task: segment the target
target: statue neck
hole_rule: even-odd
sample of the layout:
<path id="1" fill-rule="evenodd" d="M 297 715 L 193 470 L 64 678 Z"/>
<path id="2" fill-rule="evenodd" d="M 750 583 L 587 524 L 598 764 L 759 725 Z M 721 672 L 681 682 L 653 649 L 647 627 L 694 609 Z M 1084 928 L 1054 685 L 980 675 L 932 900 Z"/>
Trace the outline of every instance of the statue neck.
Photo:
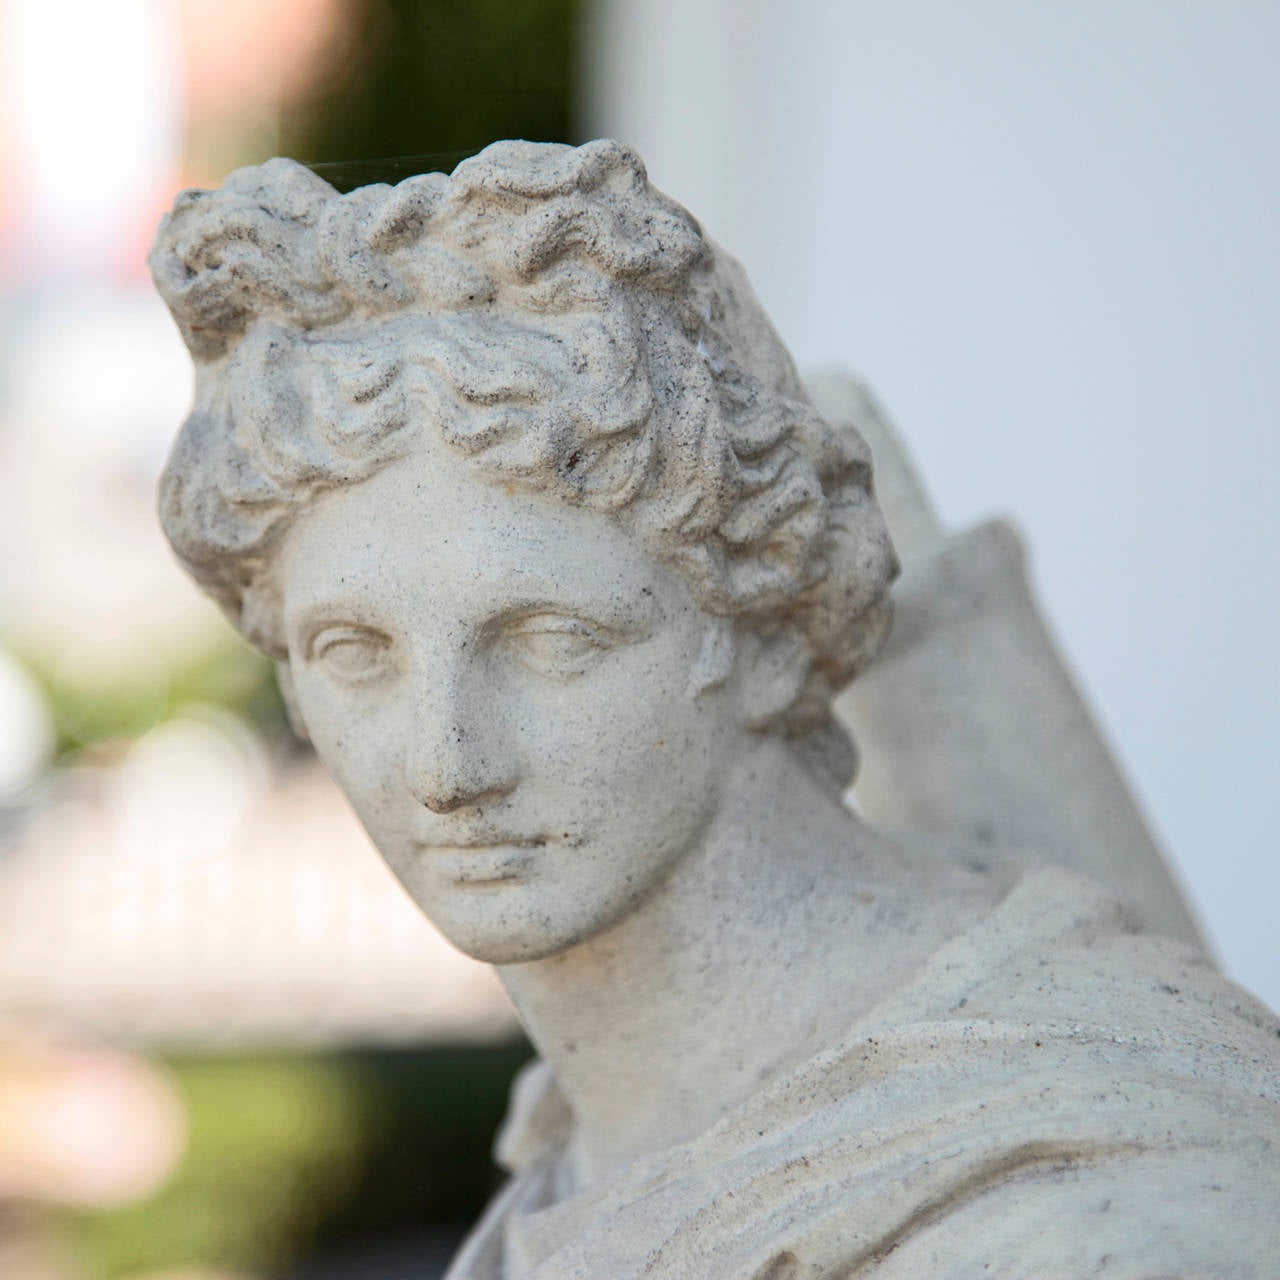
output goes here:
<path id="1" fill-rule="evenodd" d="M 580 1183 L 605 1175 L 640 1155 L 694 1136 L 753 1093 L 788 1064 L 803 1061 L 839 1035 L 941 941 L 915 907 L 933 896 L 889 844 L 825 793 L 781 741 L 762 736 L 731 766 L 722 804 L 703 836 L 636 910 L 599 936 L 546 960 L 502 967 L 500 973 L 538 1052 L 550 1064 L 575 1118 L 574 1156 Z"/>

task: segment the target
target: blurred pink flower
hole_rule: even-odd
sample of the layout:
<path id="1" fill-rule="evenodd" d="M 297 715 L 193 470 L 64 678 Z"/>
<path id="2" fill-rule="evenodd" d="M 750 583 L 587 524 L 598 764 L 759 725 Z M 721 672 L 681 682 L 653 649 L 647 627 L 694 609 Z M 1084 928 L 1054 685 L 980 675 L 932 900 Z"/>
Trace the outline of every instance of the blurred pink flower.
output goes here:
<path id="1" fill-rule="evenodd" d="M 159 1070 L 134 1056 L 99 1047 L 57 1046 L 25 1038 L 0 1037 L 0 1199 L 28 1199 L 91 1207 L 108 1207 L 141 1198 L 161 1185 L 177 1165 L 185 1147 L 186 1127 L 184 1108 L 172 1084 Z"/>

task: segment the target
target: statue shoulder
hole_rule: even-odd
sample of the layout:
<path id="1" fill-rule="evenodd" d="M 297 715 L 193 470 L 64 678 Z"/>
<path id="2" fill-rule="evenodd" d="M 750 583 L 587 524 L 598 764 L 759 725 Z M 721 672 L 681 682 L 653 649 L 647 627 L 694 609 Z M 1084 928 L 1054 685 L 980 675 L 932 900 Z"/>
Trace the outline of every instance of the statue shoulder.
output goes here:
<path id="1" fill-rule="evenodd" d="M 480 1233 L 492 1253 L 514 1244 L 531 1280 L 570 1274 L 675 1277 L 695 1274 L 749 1280 L 765 1275 L 917 1275 L 1152 1274 L 1256 1276 L 1250 1262 L 1280 1248 L 1280 1024 L 1264 1007 L 1223 978 L 1193 946 L 1140 933 L 1124 907 L 1089 879 L 1047 868 L 1026 873 L 985 917 L 936 952 L 911 981 L 854 1023 L 840 1040 L 773 1083 L 699 1137 L 643 1159 L 597 1188 L 560 1194 L 555 1172 L 571 1127 L 567 1108 L 545 1066 L 529 1067 L 517 1085 L 501 1154 L 517 1172 L 504 1208 Z M 459 1275 L 488 1277 L 479 1267 Z"/>

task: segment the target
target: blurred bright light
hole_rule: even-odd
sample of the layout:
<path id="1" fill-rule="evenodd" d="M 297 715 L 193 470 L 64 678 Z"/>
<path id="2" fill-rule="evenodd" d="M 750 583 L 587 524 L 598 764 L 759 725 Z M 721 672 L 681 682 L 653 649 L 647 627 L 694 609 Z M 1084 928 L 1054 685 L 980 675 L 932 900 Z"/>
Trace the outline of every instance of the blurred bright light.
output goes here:
<path id="1" fill-rule="evenodd" d="M 0 108 L 12 152 L 8 166 L 22 178 L 8 193 L 16 205 L 12 257 L 22 276 L 101 270 L 105 262 L 120 262 L 121 247 L 134 239 L 179 163 L 181 140 L 181 49 L 174 5 L 163 0 L 78 0 L 56 4 L 45 0 L 10 0 L 0 8 Z"/>
<path id="2" fill-rule="evenodd" d="M 264 751 L 253 732 L 235 716 L 216 707 L 190 707 L 183 716 L 160 725 L 137 741 L 114 780 L 117 801 L 115 838 L 120 856 L 136 858 L 149 852 L 166 861 L 181 857 L 187 863 L 207 862 L 226 852 L 252 805 L 266 787 L 268 770 Z"/>
<path id="3" fill-rule="evenodd" d="M 191 364 L 163 304 L 149 289 L 65 289 L 11 312 L 8 339 L 0 353 L 0 562 L 0 611 L 6 636 L 40 652 L 44 663 L 79 683 L 127 674 L 132 683 L 168 678 L 164 657 L 210 634 L 212 612 L 179 572 L 159 531 L 154 509 L 155 484 L 169 445 L 191 399 Z"/>
<path id="4" fill-rule="evenodd" d="M 32 785 L 52 758 L 55 743 L 52 718 L 40 689 L 18 661 L 0 647 L 0 804 L 16 799 Z"/>
<path id="5" fill-rule="evenodd" d="M 186 1145 L 186 1121 L 182 1104 L 167 1076 L 139 1059 L 104 1049 L 46 1047 L 21 1043 L 4 1045 L 0 1072 L 0 1193 L 82 1206 L 107 1207 L 128 1203 L 155 1190 L 172 1172 Z"/>

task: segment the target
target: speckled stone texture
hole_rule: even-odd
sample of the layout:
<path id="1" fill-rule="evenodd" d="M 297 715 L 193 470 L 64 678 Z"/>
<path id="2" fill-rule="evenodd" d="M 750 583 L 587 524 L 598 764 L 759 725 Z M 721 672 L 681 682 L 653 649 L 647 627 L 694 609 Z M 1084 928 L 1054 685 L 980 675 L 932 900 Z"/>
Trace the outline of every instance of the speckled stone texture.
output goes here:
<path id="1" fill-rule="evenodd" d="M 1028 718 L 1005 705 L 990 751 L 976 762 L 946 756 L 979 739 L 985 705 L 1009 694 L 978 662 L 946 683 L 955 610 L 930 609 L 929 573 L 906 576 L 926 601 L 903 612 L 926 632 L 924 671 L 943 670 L 939 707 L 972 720 L 929 744 L 926 708 L 903 706 L 896 748 L 894 700 L 913 696 L 888 656 L 866 674 L 879 693 L 847 713 L 920 779 L 871 789 L 900 821 L 883 833 L 842 802 L 857 756 L 832 701 L 872 660 L 889 627 L 896 560 L 873 490 L 870 449 L 854 425 L 818 411 L 738 267 L 648 181 L 636 155 L 613 141 L 577 147 L 498 143 L 456 169 L 342 195 L 286 159 L 234 173 L 219 191 L 183 193 L 161 227 L 151 265 L 196 362 L 197 393 L 161 486 L 161 520 L 179 558 L 247 636 L 278 661 L 295 717 L 413 900 L 456 947 L 496 965 L 540 1056 L 518 1083 L 498 1154 L 513 1176 L 450 1268 L 452 1280 L 835 1280 L 848 1277 L 1276 1277 L 1280 1268 L 1280 1026 L 1206 960 L 1152 850 L 1144 872 L 1112 874 L 1113 859 L 1142 844 L 1122 813 L 977 831 L 973 815 L 1020 814 L 1015 761 Z M 967 638 L 1034 665 L 1043 655 L 990 608 Z M 1036 803 L 1083 803 L 1032 740 Z M 961 539 L 947 548 L 961 581 L 989 582 L 1002 571 Z M 935 797 L 958 804 L 954 823 L 912 835 L 913 818 Z M 1055 667 L 1044 664 L 1021 685 L 1052 700 Z M 1052 847 L 1039 856 L 1015 838 L 1038 828 Z M 966 778 L 1003 794 L 963 796 Z M 1128 901 L 1068 867 L 1090 868 Z M 1073 852 L 1076 828 L 1099 846 Z"/>

